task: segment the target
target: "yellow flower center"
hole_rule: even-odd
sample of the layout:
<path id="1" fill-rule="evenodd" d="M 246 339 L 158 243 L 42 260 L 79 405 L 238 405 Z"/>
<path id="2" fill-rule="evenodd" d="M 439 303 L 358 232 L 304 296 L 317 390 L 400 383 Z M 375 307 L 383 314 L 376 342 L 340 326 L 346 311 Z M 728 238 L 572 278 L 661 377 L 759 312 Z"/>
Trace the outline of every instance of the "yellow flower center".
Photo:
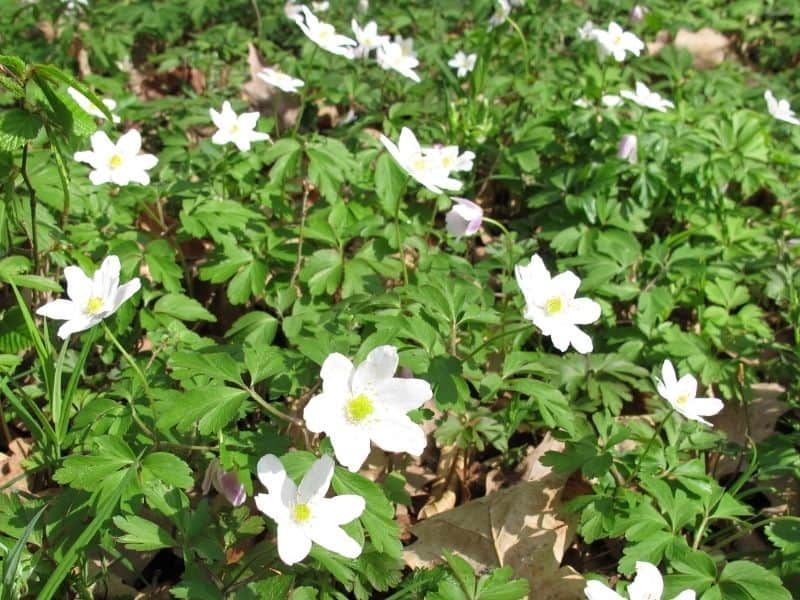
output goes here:
<path id="1" fill-rule="evenodd" d="M 676 399 L 676 403 L 680 405 L 684 405 L 687 403 L 689 399 L 687 395 L 683 394 L 680 394 Z"/>
<path id="2" fill-rule="evenodd" d="M 328 25 L 327 27 L 323 27 L 319 29 L 318 36 L 320 40 L 325 40 L 332 36 L 334 31 L 332 26 Z"/>
<path id="3" fill-rule="evenodd" d="M 238 133 L 239 129 L 239 127 L 237 123 L 235 123 L 230 127 L 229 131 L 231 134 L 235 134 Z"/>
<path id="4" fill-rule="evenodd" d="M 561 312 L 562 308 L 562 301 L 560 297 L 553 297 L 546 301 L 544 309 L 546 315 L 551 316 Z"/>
<path id="5" fill-rule="evenodd" d="M 623 41 L 623 36 L 620 34 L 616 34 L 618 35 L 614 35 L 612 39 L 612 43 L 617 46 L 621 45 Z"/>
<path id="6" fill-rule="evenodd" d="M 412 165 L 414 170 L 421 171 L 425 170 L 427 166 L 426 160 L 422 157 L 418 157 L 413 161 Z"/>
<path id="7" fill-rule="evenodd" d="M 87 301 L 86 312 L 91 315 L 96 314 L 101 311 L 104 303 L 103 299 L 100 297 L 92 297 Z"/>
<path id="8" fill-rule="evenodd" d="M 307 522 L 311 515 L 311 510 L 307 504 L 298 504 L 293 507 L 292 512 L 292 517 L 296 523 L 302 523 Z"/>
<path id="9" fill-rule="evenodd" d="M 374 412 L 374 406 L 371 400 L 366 396 L 362 394 L 351 399 L 346 403 L 345 410 L 346 416 L 349 421 L 353 423 L 360 423 L 368 417 Z"/>
<path id="10" fill-rule="evenodd" d="M 449 168 L 453 163 L 452 159 L 449 157 L 445 157 L 442 159 L 442 163 L 445 168 Z"/>
<path id="11" fill-rule="evenodd" d="M 117 154 L 113 154 L 109 160 L 109 164 L 110 168 L 114 169 L 119 167 L 122 165 L 123 161 L 122 157 Z"/>

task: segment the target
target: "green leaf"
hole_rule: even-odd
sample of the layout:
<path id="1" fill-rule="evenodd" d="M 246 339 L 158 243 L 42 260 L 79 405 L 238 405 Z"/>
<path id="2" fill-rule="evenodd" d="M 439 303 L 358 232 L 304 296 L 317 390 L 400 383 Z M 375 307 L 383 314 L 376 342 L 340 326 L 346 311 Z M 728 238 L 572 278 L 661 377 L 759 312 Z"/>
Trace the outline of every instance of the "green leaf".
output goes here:
<path id="1" fill-rule="evenodd" d="M 397 204 L 401 200 L 406 188 L 408 177 L 400 168 L 391 155 L 387 153 L 383 153 L 378 158 L 376 162 L 375 173 L 375 186 L 377 194 L 385 211 L 390 214 L 394 214 Z"/>
<path id="2" fill-rule="evenodd" d="M 474 598 L 476 591 L 476 579 L 473 569 L 467 561 L 459 556 L 447 550 L 443 550 L 443 555 L 463 590 L 468 598 Z"/>
<path id="3" fill-rule="evenodd" d="M 170 366 L 173 370 L 172 374 L 174 378 L 181 380 L 200 375 L 225 381 L 236 382 L 241 382 L 239 365 L 230 355 L 220 352 L 175 352 L 169 359 Z"/>
<path id="4" fill-rule="evenodd" d="M 302 279 L 307 282 L 312 295 L 318 296 L 324 293 L 331 295 L 337 290 L 341 282 L 343 274 L 343 260 L 341 254 L 335 249 L 323 249 L 316 252 L 309 258 L 302 272 Z"/>
<path id="5" fill-rule="evenodd" d="M 61 468 L 57 470 L 53 477 L 59 483 L 69 485 L 74 488 L 90 491 L 94 491 L 105 486 L 112 475 L 135 462 L 136 458 L 128 445 L 122 440 L 106 436 L 96 440 L 98 446 L 96 450 L 97 454 L 85 455 L 73 455 L 66 458 L 63 463 Z"/>
<path id="6" fill-rule="evenodd" d="M 211 385 L 189 390 L 184 394 L 159 394 L 169 400 L 159 403 L 159 427 L 177 426 L 180 431 L 187 431 L 197 423 L 201 434 L 205 435 L 216 434 L 236 417 L 241 406 L 248 394 L 244 390 L 218 385 Z"/>
<path id="7" fill-rule="evenodd" d="M 16 108 L 0 112 L 0 150 L 12 151 L 23 146 L 29 141 L 35 139 L 42 126 L 42 121 L 37 115 L 22 109 Z"/>
<path id="8" fill-rule="evenodd" d="M 178 488 L 185 489 L 192 488 L 195 482 L 190 466 L 180 458 L 172 454 L 165 452 L 154 452 L 146 456 L 142 462 L 142 468 L 150 472 L 153 476 L 167 484 Z"/>
<path id="9" fill-rule="evenodd" d="M 780 579 L 775 575 L 760 565 L 746 560 L 739 560 L 727 564 L 720 575 L 719 584 L 724 598 L 749 598 L 753 600 L 767 599 L 772 600 L 792 600 L 791 594 L 783 586 Z"/>
<path id="10" fill-rule="evenodd" d="M 163 296 L 156 302 L 153 308 L 154 312 L 167 315 L 183 321 L 194 321 L 201 320 L 215 322 L 217 319 L 196 300 L 183 294 L 171 293 Z"/>
<path id="11" fill-rule="evenodd" d="M 148 243 L 145 249 L 144 257 L 151 275 L 155 281 L 161 283 L 167 291 L 179 294 L 182 290 L 181 280 L 183 275 L 182 269 L 176 264 L 174 251 L 167 241 L 162 239 L 157 239 Z"/>
<path id="12" fill-rule="evenodd" d="M 129 549 L 139 551 L 148 551 L 177 546 L 175 540 L 155 523 L 134 515 L 122 516 L 113 516 L 113 523 L 126 534 L 118 539 Z"/>
<path id="13" fill-rule="evenodd" d="M 17 572 L 20 558 L 29 538 L 41 516 L 48 507 L 46 504 L 38 511 L 28 523 L 12 548 L 4 557 L 2 569 L 3 573 L 3 582 L 1 600 L 11 600 L 13 595 L 14 585 L 17 578 Z"/>

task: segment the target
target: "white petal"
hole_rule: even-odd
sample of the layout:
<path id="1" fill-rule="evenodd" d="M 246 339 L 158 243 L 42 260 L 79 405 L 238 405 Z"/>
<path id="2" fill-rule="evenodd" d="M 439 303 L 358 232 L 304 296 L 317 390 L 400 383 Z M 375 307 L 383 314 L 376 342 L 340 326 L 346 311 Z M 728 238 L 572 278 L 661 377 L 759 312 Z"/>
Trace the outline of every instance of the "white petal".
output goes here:
<path id="1" fill-rule="evenodd" d="M 283 501 L 280 495 L 272 493 L 268 494 L 259 493 L 254 496 L 255 504 L 259 511 L 268 516 L 275 521 L 279 523 L 286 521 L 290 519 L 290 512 L 288 506 Z"/>
<path id="2" fill-rule="evenodd" d="M 593 323 L 599 319 L 601 315 L 601 306 L 596 302 L 587 298 L 577 298 L 570 303 L 568 311 L 567 318 L 574 323 L 580 325 Z"/>
<path id="3" fill-rule="evenodd" d="M 363 497 L 353 494 L 347 494 L 333 497 L 320 499 L 314 507 L 313 511 L 321 513 L 321 520 L 337 525 L 349 523 L 359 517 L 365 509 L 365 501 Z"/>
<path id="4" fill-rule="evenodd" d="M 86 163 L 90 165 L 94 168 L 97 168 L 97 165 L 95 164 L 96 158 L 95 152 L 91 151 L 79 151 L 74 153 L 73 157 L 75 161 L 80 162 Z"/>
<path id="5" fill-rule="evenodd" d="M 52 319 L 59 320 L 71 320 L 83 316 L 83 311 L 79 305 L 71 300 L 61 299 L 57 299 L 46 304 L 40 307 L 36 310 L 36 314 Z"/>
<path id="6" fill-rule="evenodd" d="M 325 360 L 322 365 L 320 375 L 323 382 L 323 392 L 327 394 L 339 394 L 350 395 L 350 380 L 354 369 L 353 364 L 348 358 L 339 353 L 331 353 Z"/>
<path id="7" fill-rule="evenodd" d="M 334 471 L 334 460 L 328 455 L 324 455 L 314 462 L 303 478 L 298 488 L 298 502 L 303 504 L 311 502 L 325 496 L 329 488 Z"/>
<path id="8" fill-rule="evenodd" d="M 241 129 L 253 130 L 256 126 L 260 113 L 258 112 L 246 112 L 238 116 L 238 124 Z"/>
<path id="9" fill-rule="evenodd" d="M 101 185 L 112 181 L 112 174 L 110 170 L 103 168 L 104 169 L 97 169 L 90 172 L 89 177 L 93 185 Z"/>
<path id="10" fill-rule="evenodd" d="M 566 271 L 553 277 L 550 283 L 550 293 L 555 296 L 556 295 L 562 298 L 570 299 L 574 298 L 581 281 L 572 271 Z"/>
<path id="11" fill-rule="evenodd" d="M 280 495 L 287 482 L 294 486 L 293 482 L 289 479 L 281 462 L 275 455 L 268 454 L 259 459 L 257 466 L 257 476 L 261 482 L 271 494 Z"/>
<path id="12" fill-rule="evenodd" d="M 406 452 L 414 456 L 420 456 L 427 445 L 427 436 L 422 428 L 405 415 L 392 416 L 394 417 L 379 420 L 369 424 L 369 436 L 375 444 L 387 452 Z"/>
<path id="13" fill-rule="evenodd" d="M 398 142 L 398 147 L 401 153 L 405 156 L 417 155 L 421 151 L 419 143 L 412 130 L 406 127 L 402 127 Z"/>
<path id="14" fill-rule="evenodd" d="M 71 334 L 86 330 L 90 328 L 102 320 L 96 316 L 82 315 L 81 316 L 68 320 L 58 329 L 57 334 L 60 338 L 65 339 Z"/>
<path id="15" fill-rule="evenodd" d="M 391 411 L 404 414 L 419 407 L 432 397 L 432 390 L 429 382 L 419 379 L 391 378 L 377 385 L 371 397 L 374 401 L 383 405 Z"/>
<path id="16" fill-rule="evenodd" d="M 312 542 L 305 530 L 290 520 L 279 523 L 277 532 L 278 538 L 278 554 L 282 561 L 288 565 L 294 564 L 304 559 L 310 553 Z"/>
<path id="17" fill-rule="evenodd" d="M 696 595 L 695 591 L 691 590 L 687 590 L 682 592 L 672 600 L 696 600 Z"/>
<path id="18" fill-rule="evenodd" d="M 662 366 L 662 380 L 664 385 L 668 390 L 672 390 L 677 384 L 677 376 L 673 365 L 669 359 L 666 359 Z"/>
<path id="19" fill-rule="evenodd" d="M 370 451 L 370 440 L 366 432 L 356 427 L 348 427 L 330 432 L 330 437 L 336 458 L 345 467 L 352 472 L 357 472 L 366 459 Z"/>
<path id="20" fill-rule="evenodd" d="M 134 129 L 133 128 L 120 137 L 116 145 L 117 150 L 123 157 L 133 157 L 141 150 L 141 136 L 138 130 Z"/>
<path id="21" fill-rule="evenodd" d="M 577 352 L 585 355 L 593 351 L 593 345 L 591 337 L 576 326 L 572 324 L 570 335 L 570 342 Z"/>
<path id="22" fill-rule="evenodd" d="M 209 108 L 209 113 L 213 123 L 216 127 L 221 128 L 222 126 L 222 117 L 220 113 L 213 108 Z"/>
<path id="23" fill-rule="evenodd" d="M 115 312 L 121 304 L 122 304 L 135 294 L 142 287 L 139 278 L 133 278 L 132 280 L 121 286 L 117 290 L 111 302 L 113 308 L 109 309 L 109 314 Z"/>
<path id="24" fill-rule="evenodd" d="M 67 294 L 69 298 L 76 302 L 79 306 L 83 306 L 87 303 L 92 291 L 92 281 L 80 267 L 74 266 L 69 266 L 64 268 L 64 274 L 67 284 Z"/>
<path id="25" fill-rule="evenodd" d="M 151 169 L 157 165 L 158 161 L 157 156 L 150 154 L 140 154 L 130 159 L 132 168 L 139 170 L 147 170 Z"/>
<path id="26" fill-rule="evenodd" d="M 644 600 L 661 599 L 663 592 L 663 580 L 660 572 L 654 565 L 648 562 L 640 561 L 636 561 L 636 575 L 634 580 L 628 588 L 628 593 L 630 600 Z"/>
<path id="27" fill-rule="evenodd" d="M 381 383 L 392 378 L 396 371 L 399 361 L 399 357 L 396 348 L 390 345 L 384 345 L 376 348 L 371 351 L 363 362 L 356 368 L 352 378 L 351 386 L 354 394 L 358 394 L 367 391 Z"/>
<path id="28" fill-rule="evenodd" d="M 362 549 L 358 542 L 345 533 L 340 527 L 332 525 L 324 524 L 309 529 L 308 533 L 312 540 L 320 546 L 332 552 L 334 552 L 348 558 L 354 559 L 360 555 Z"/>
<path id="29" fill-rule="evenodd" d="M 115 146 L 108 136 L 104 131 L 96 131 L 90 138 L 92 149 L 96 154 L 104 156 L 110 156 L 115 150 Z"/>
<path id="30" fill-rule="evenodd" d="M 341 420 L 344 408 L 344 403 L 348 398 L 342 394 L 329 394 L 324 392 L 310 399 L 303 412 L 303 417 L 307 429 L 312 432 L 317 433 L 325 431 L 331 431 Z"/>
<path id="31" fill-rule="evenodd" d="M 695 399 L 697 392 L 697 380 L 690 374 L 686 374 L 677 382 L 676 389 L 679 396 L 683 395 L 690 399 Z"/>
<path id="32" fill-rule="evenodd" d="M 562 352 L 566 352 L 570 344 L 572 337 L 572 330 L 574 326 L 564 323 L 559 323 L 551 326 L 549 333 L 552 342 L 555 347 Z"/>
<path id="33" fill-rule="evenodd" d="M 535 290 L 541 290 L 549 286 L 551 279 L 550 274 L 538 254 L 534 254 L 531 259 L 530 263 L 526 266 L 516 265 L 515 272 L 517 282 L 523 293 Z"/>
<path id="34" fill-rule="evenodd" d="M 587 600 L 625 600 L 624 598 L 597 580 L 592 580 L 587 582 L 587 584 L 584 590 Z"/>
<path id="35" fill-rule="evenodd" d="M 688 404 L 690 406 L 689 410 L 695 415 L 708 416 L 713 416 L 720 412 L 724 407 L 722 400 L 715 398 L 704 398 L 700 397 L 689 401 Z"/>
<path id="36" fill-rule="evenodd" d="M 92 280 L 92 295 L 98 295 L 105 301 L 109 303 L 116 293 L 119 286 L 119 277 L 121 266 L 119 258 L 114 255 L 110 255 L 105 258 L 100 267 L 94 274 Z"/>

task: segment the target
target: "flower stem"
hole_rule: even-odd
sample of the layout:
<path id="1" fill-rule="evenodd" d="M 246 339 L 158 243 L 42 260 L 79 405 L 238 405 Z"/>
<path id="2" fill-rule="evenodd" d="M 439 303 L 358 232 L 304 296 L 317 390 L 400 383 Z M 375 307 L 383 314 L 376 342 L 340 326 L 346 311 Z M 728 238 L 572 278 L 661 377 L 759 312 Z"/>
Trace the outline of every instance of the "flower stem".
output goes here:
<path id="1" fill-rule="evenodd" d="M 156 420 L 156 414 L 153 397 L 145 375 L 139 366 L 130 354 L 125 349 L 103 320 L 102 325 L 106 334 L 117 349 L 124 357 L 136 374 L 143 388 L 145 395 L 149 401 L 153 419 Z M 131 409 L 132 417 L 139 427 L 148 435 L 153 438 L 154 442 L 158 445 L 158 435 L 156 431 L 148 428 L 141 419 L 136 411 L 133 399 L 131 399 L 129 404 Z"/>
<path id="2" fill-rule="evenodd" d="M 408 285 L 408 271 L 405 259 L 404 244 L 402 243 L 400 227 L 400 209 L 401 199 L 397 198 L 394 217 L 397 246 L 402 266 L 404 284 Z"/>
<path id="3" fill-rule="evenodd" d="M 633 480 L 638 473 L 644 458 L 649 451 L 654 441 L 660 434 L 664 425 L 672 416 L 675 410 L 671 408 L 665 418 L 657 426 L 653 434 L 648 441 L 643 452 L 638 457 L 633 469 L 624 482 L 626 486 Z"/>
<path id="4" fill-rule="evenodd" d="M 27 170 L 28 144 L 23 145 L 21 169 L 21 175 L 29 193 L 31 221 L 31 251 L 34 268 L 34 273 L 38 273 L 38 248 L 36 218 L 36 194 L 28 175 Z"/>
<path id="5" fill-rule="evenodd" d="M 253 388 L 241 383 L 237 383 L 238 387 L 247 392 L 253 400 L 257 402 L 265 411 L 278 418 L 292 424 L 299 426 L 303 425 L 302 421 L 283 412 L 268 402 Z"/>
<path id="6" fill-rule="evenodd" d="M 522 43 L 525 60 L 524 63 L 525 72 L 526 76 L 526 80 L 530 80 L 529 60 L 530 62 L 527 43 L 524 35 L 521 29 L 517 23 L 509 17 L 507 19 L 508 22 L 518 35 Z"/>
<path id="7" fill-rule="evenodd" d="M 497 340 L 509 335 L 512 335 L 517 333 L 521 333 L 530 329 L 530 325 L 525 325 L 519 328 L 501 332 L 501 333 L 490 338 L 484 342 L 466 356 L 463 360 L 466 361 L 470 359 L 482 350 Z"/>

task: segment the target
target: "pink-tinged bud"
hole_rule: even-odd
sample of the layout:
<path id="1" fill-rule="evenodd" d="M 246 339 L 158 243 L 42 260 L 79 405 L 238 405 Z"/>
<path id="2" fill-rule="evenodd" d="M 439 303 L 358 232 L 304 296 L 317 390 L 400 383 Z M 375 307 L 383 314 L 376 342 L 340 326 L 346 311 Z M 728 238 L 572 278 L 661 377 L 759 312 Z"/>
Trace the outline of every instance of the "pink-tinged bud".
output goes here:
<path id="1" fill-rule="evenodd" d="M 620 141 L 617 155 L 621 160 L 626 160 L 631 164 L 636 164 L 638 159 L 638 143 L 637 136 L 633 134 L 625 134 Z"/>
<path id="2" fill-rule="evenodd" d="M 630 10 L 629 17 L 630 21 L 635 24 L 638 24 L 644 21 L 645 14 L 648 10 L 646 8 L 638 4 L 637 4 Z"/>
<path id="3" fill-rule="evenodd" d="M 481 227 L 483 215 L 483 211 L 481 207 L 468 199 L 454 197 L 452 199 L 455 203 L 451 209 L 446 215 L 446 226 L 449 233 L 457 237 L 474 235 Z"/>
<path id="4" fill-rule="evenodd" d="M 237 507 L 242 505 L 246 499 L 246 494 L 244 486 L 240 483 L 236 475 L 222 469 L 217 458 L 213 458 L 207 467 L 201 487 L 203 494 L 208 494 L 212 486 L 216 491 L 224 496 L 232 506 Z"/>

